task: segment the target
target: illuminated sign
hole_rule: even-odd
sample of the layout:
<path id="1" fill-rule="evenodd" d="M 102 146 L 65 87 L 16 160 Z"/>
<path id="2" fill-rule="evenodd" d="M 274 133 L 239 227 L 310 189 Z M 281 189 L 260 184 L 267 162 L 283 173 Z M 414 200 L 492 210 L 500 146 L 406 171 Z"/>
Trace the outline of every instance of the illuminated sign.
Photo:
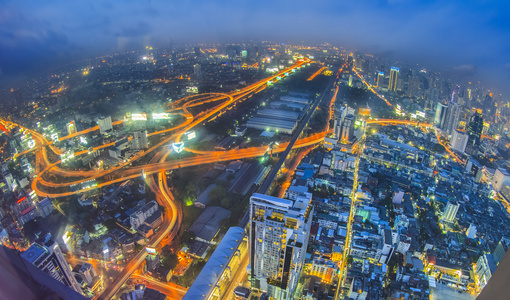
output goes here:
<path id="1" fill-rule="evenodd" d="M 152 115 L 153 119 L 157 120 L 160 119 L 169 119 L 170 117 L 168 113 L 153 113 Z"/>
<path id="2" fill-rule="evenodd" d="M 80 137 L 80 142 L 85 145 L 87 145 L 87 141 L 85 137 Z"/>
<path id="3" fill-rule="evenodd" d="M 155 248 L 146 247 L 146 251 L 147 253 L 152 255 L 156 255 L 157 253 Z"/>
<path id="4" fill-rule="evenodd" d="M 18 199 L 16 203 L 19 203 L 25 200 L 26 198 L 26 196 L 23 197 L 19 199 Z"/>
<path id="5" fill-rule="evenodd" d="M 185 135 L 186 135 L 188 140 L 190 140 L 196 137 L 196 133 L 193 131 L 188 131 L 190 132 L 186 132 Z"/>
<path id="6" fill-rule="evenodd" d="M 30 148 L 34 148 L 36 146 L 36 142 L 32 139 L 31 138 L 28 142 L 28 147 Z"/>
<path id="7" fill-rule="evenodd" d="M 276 67 L 272 67 L 274 68 L 266 68 L 266 72 L 271 73 L 275 73 L 279 71 L 280 70 Z"/>
<path id="8" fill-rule="evenodd" d="M 425 118 L 425 112 L 417 111 L 416 110 L 416 115 L 421 117 Z"/>
<path id="9" fill-rule="evenodd" d="M 145 113 L 141 113 L 143 114 L 133 114 L 131 115 L 131 119 L 134 120 L 146 121 L 147 119 L 147 114 Z"/>
<path id="10" fill-rule="evenodd" d="M 172 146 L 173 150 L 177 153 L 181 153 L 184 149 L 184 143 L 180 142 L 182 143 L 173 143 Z"/>

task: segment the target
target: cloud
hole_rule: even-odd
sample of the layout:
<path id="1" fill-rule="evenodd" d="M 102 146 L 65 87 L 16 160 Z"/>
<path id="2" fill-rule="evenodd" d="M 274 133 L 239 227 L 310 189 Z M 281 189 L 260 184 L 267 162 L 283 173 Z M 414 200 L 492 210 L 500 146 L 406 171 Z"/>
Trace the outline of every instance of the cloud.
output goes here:
<path id="1" fill-rule="evenodd" d="M 30 72 L 24 54 L 33 55 L 33 47 L 45 55 L 44 60 L 55 62 L 78 48 L 82 54 L 119 49 L 146 42 L 150 38 L 153 43 L 171 41 L 230 41 L 268 39 L 284 41 L 328 42 L 374 53 L 390 53 L 395 57 L 413 60 L 418 63 L 432 63 L 460 74 L 480 75 L 482 70 L 496 69 L 503 73 L 507 68 L 501 69 L 510 50 L 510 21 L 506 14 L 510 5 L 502 2 L 488 4 L 483 1 L 398 0 L 334 1 L 319 1 L 312 5 L 306 0 L 259 1 L 255 2 L 230 0 L 214 3 L 205 0 L 175 1 L 170 2 L 161 0 L 141 1 L 116 0 L 104 1 L 75 1 L 57 0 L 35 1 L 30 5 L 25 5 L 24 0 L 8 0 L 0 12 L 0 56 L 0 65 L 6 74 L 13 72 Z M 25 68 L 13 68 L 17 63 Z M 10 67 L 2 67 L 6 60 Z"/>

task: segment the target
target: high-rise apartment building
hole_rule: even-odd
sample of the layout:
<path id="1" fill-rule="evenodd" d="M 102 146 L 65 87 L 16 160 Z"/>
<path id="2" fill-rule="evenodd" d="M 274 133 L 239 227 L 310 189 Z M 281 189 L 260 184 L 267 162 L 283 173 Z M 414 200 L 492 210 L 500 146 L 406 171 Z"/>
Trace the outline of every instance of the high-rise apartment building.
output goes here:
<path id="1" fill-rule="evenodd" d="M 21 256 L 30 263 L 34 265 L 41 270 L 47 273 L 55 279 L 68 286 L 77 292 L 81 294 L 81 289 L 75 278 L 69 265 L 66 261 L 65 258 L 58 245 L 55 241 L 49 240 L 42 245 L 38 243 L 33 243 Z"/>
<path id="2" fill-rule="evenodd" d="M 464 153 L 465 150 L 468 142 L 469 135 L 465 132 L 457 130 L 453 130 L 452 137 L 450 142 L 451 146 L 452 149 L 459 152 Z"/>
<path id="3" fill-rule="evenodd" d="M 459 123 L 461 108 L 459 104 L 453 102 L 449 102 L 447 106 L 447 111 L 446 122 L 445 122 L 443 130 L 447 132 L 448 136 L 449 135 L 453 134 L 453 131 L 456 130 Z"/>
<path id="4" fill-rule="evenodd" d="M 313 206 L 311 204 L 311 194 L 305 193 L 297 196 L 295 201 L 256 193 L 250 199 L 250 259 L 252 283 L 252 289 L 266 292 L 274 299 L 291 299 L 299 280 L 304 263 L 312 219 Z"/>
<path id="5" fill-rule="evenodd" d="M 146 149 L 148 148 L 147 135 L 147 131 L 135 131 L 131 143 L 131 149 L 136 150 Z"/>
<path id="6" fill-rule="evenodd" d="M 354 136 L 354 129 L 355 119 L 354 115 L 350 114 L 344 117 L 341 132 L 340 139 L 342 143 L 347 143 L 351 142 Z"/>
<path id="7" fill-rule="evenodd" d="M 108 131 L 113 129 L 112 123 L 111 116 L 107 116 L 109 117 L 103 117 L 97 120 L 97 122 L 99 126 L 100 134 L 103 134 L 107 132 Z"/>
<path id="8" fill-rule="evenodd" d="M 446 222 L 452 223 L 454 222 L 459 208 L 459 204 L 457 203 L 452 202 L 448 202 L 443 215 L 443 220 Z"/>
<path id="9" fill-rule="evenodd" d="M 392 66 L 390 70 L 390 74 L 388 88 L 389 91 L 396 91 L 398 76 L 400 71 L 399 68 L 395 67 Z"/>
<path id="10" fill-rule="evenodd" d="M 442 129 L 444 126 L 446 122 L 447 112 L 447 106 L 441 103 L 438 103 L 436 107 L 436 109 L 434 121 L 434 125 L 438 128 Z"/>
<path id="11" fill-rule="evenodd" d="M 374 87 L 381 87 L 384 81 L 384 72 L 378 71 L 377 76 L 376 86 Z"/>

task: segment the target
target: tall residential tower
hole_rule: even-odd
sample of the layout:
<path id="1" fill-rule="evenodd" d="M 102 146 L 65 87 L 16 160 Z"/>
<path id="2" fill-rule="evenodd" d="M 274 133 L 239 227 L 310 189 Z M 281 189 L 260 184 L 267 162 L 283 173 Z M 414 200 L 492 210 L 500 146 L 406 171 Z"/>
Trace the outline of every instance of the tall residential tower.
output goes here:
<path id="1" fill-rule="evenodd" d="M 261 291 L 267 292 L 271 298 L 284 300 L 291 299 L 299 280 L 304 263 L 312 218 L 311 194 L 307 193 L 301 194 L 294 200 L 283 199 L 271 196 L 254 193 L 250 199 L 250 259 L 252 283 L 252 288 Z"/>

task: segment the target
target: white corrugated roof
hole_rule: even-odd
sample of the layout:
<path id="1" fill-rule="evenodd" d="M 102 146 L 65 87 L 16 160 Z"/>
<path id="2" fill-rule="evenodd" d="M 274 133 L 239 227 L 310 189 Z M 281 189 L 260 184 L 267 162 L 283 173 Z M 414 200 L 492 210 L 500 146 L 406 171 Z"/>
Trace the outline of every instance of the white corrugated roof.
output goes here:
<path id="1" fill-rule="evenodd" d="M 240 227 L 231 227 L 227 232 L 205 265 L 202 270 L 188 290 L 182 300 L 192 300 L 207 299 L 209 295 L 213 290 L 218 280 L 230 261 L 245 234 L 245 230 Z"/>

